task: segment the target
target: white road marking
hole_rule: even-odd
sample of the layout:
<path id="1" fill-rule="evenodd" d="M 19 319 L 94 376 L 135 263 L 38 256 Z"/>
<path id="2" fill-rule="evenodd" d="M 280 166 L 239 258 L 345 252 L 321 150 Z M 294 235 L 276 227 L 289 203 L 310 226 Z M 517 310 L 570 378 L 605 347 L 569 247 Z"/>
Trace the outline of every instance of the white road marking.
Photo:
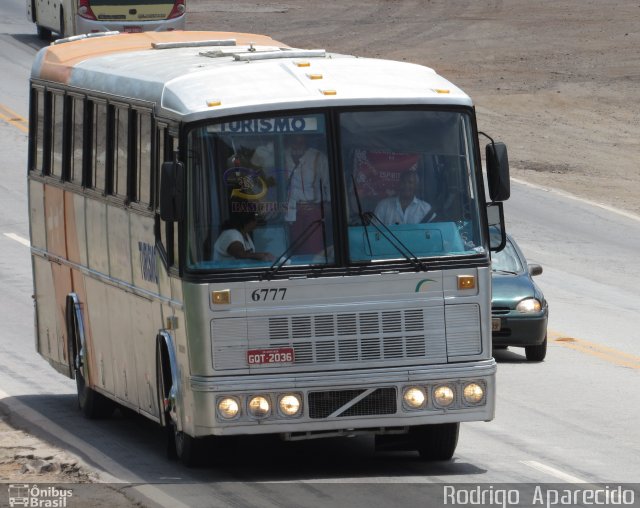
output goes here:
<path id="1" fill-rule="evenodd" d="M 608 205 L 590 200 L 553 187 L 548 187 L 536 184 L 519 179 L 511 177 L 511 181 L 525 186 L 548 192 L 551 192 L 557 195 L 603 209 L 605 210 L 636 221 L 640 222 L 640 216 L 636 214 Z"/>
<path id="2" fill-rule="evenodd" d="M 586 480 L 579 478 L 547 465 L 541 463 L 536 461 L 520 461 L 524 464 L 532 468 L 536 469 L 540 471 L 548 474 L 568 483 L 587 483 Z"/>
<path id="3" fill-rule="evenodd" d="M 133 488 L 147 498 L 160 505 L 161 506 L 173 508 L 190 508 L 189 506 L 166 494 L 156 487 L 148 484 L 134 486 Z"/>
<path id="4" fill-rule="evenodd" d="M 437 485 L 441 483 L 434 480 L 427 476 L 411 476 L 389 477 L 352 477 L 330 478 L 301 479 L 289 480 L 272 480 L 258 481 L 255 483 L 272 484 L 386 484 L 426 484 Z"/>
<path id="5" fill-rule="evenodd" d="M 26 239 L 16 234 L 12 233 L 4 233 L 4 237 L 5 236 L 27 247 L 31 247 L 29 240 Z"/>

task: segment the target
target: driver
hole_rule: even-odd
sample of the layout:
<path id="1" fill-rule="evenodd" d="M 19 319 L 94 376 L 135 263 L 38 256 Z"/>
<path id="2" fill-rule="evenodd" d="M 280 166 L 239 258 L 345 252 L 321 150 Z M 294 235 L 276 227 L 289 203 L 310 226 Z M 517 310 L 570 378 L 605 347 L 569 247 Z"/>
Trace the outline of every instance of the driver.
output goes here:
<path id="1" fill-rule="evenodd" d="M 431 205 L 415 196 L 419 185 L 419 177 L 416 171 L 405 171 L 400 176 L 397 195 L 382 199 L 377 205 L 374 212 L 378 219 L 386 225 L 405 224 L 415 224 L 423 222 L 428 222 L 434 219 L 436 214 L 432 210 Z"/>

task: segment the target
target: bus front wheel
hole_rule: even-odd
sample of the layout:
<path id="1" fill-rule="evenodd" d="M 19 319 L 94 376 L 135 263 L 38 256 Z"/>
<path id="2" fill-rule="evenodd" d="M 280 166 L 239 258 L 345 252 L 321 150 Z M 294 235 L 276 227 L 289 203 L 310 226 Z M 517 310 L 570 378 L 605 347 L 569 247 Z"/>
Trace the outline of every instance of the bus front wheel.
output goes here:
<path id="1" fill-rule="evenodd" d="M 450 460 L 454 454 L 457 444 L 459 432 L 459 423 L 448 423 L 444 424 L 438 424 L 419 426 L 411 429 L 414 445 L 422 460 L 439 461 Z"/>
<path id="2" fill-rule="evenodd" d="M 193 467 L 199 465 L 201 458 L 201 446 L 199 442 L 200 440 L 192 437 L 185 433 L 177 430 L 174 424 L 168 426 L 169 436 L 168 451 L 169 457 L 180 460 L 186 467 Z"/>

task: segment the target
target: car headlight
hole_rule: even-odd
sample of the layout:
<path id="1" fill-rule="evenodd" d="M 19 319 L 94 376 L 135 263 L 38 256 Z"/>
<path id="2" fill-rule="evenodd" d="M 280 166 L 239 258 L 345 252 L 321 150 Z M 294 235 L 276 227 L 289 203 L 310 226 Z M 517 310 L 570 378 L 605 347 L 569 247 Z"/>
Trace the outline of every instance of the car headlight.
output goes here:
<path id="1" fill-rule="evenodd" d="M 436 387 L 433 393 L 434 399 L 439 406 L 444 407 L 448 407 L 454 402 L 455 394 L 453 390 L 450 386 L 444 385 Z"/>
<path id="2" fill-rule="evenodd" d="M 295 394 L 287 394 L 279 397 L 279 408 L 282 414 L 286 416 L 296 416 L 300 413 L 302 405 L 301 401 L 299 396 Z"/>
<path id="3" fill-rule="evenodd" d="M 463 394 L 465 401 L 470 404 L 477 404 L 483 400 L 484 396 L 484 389 L 480 384 L 476 383 L 470 383 L 464 386 Z"/>
<path id="4" fill-rule="evenodd" d="M 218 410 L 221 416 L 226 419 L 231 419 L 238 415 L 240 407 L 237 399 L 230 397 L 226 397 L 218 400 Z"/>
<path id="5" fill-rule="evenodd" d="M 523 313 L 529 313 L 540 312 L 542 307 L 541 303 L 538 299 L 534 298 L 527 298 L 518 303 L 516 307 L 516 311 Z"/>
<path id="6" fill-rule="evenodd" d="M 424 389 L 420 387 L 409 387 L 404 390 L 403 396 L 404 402 L 406 406 L 412 409 L 418 409 L 424 407 L 427 399 L 426 393 Z"/>
<path id="7" fill-rule="evenodd" d="M 250 414 L 255 417 L 260 418 L 265 417 L 269 415 L 271 410 L 269 400 L 263 396 L 254 396 L 249 400 L 248 409 Z"/>

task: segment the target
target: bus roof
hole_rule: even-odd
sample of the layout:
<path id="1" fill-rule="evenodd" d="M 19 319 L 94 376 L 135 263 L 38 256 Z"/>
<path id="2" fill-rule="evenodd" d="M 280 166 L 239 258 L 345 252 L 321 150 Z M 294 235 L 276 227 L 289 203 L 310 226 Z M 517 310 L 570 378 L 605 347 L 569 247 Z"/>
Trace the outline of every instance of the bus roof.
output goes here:
<path id="1" fill-rule="evenodd" d="M 464 92 L 429 68 L 416 64 L 327 53 L 323 50 L 297 50 L 263 35 L 226 32 L 202 32 L 175 31 L 107 35 L 60 41 L 40 50 L 32 67 L 32 78 L 65 84 L 80 89 L 154 103 L 159 115 L 187 121 L 252 112 L 302 108 L 355 105 L 423 104 L 472 105 L 471 100 Z"/>

